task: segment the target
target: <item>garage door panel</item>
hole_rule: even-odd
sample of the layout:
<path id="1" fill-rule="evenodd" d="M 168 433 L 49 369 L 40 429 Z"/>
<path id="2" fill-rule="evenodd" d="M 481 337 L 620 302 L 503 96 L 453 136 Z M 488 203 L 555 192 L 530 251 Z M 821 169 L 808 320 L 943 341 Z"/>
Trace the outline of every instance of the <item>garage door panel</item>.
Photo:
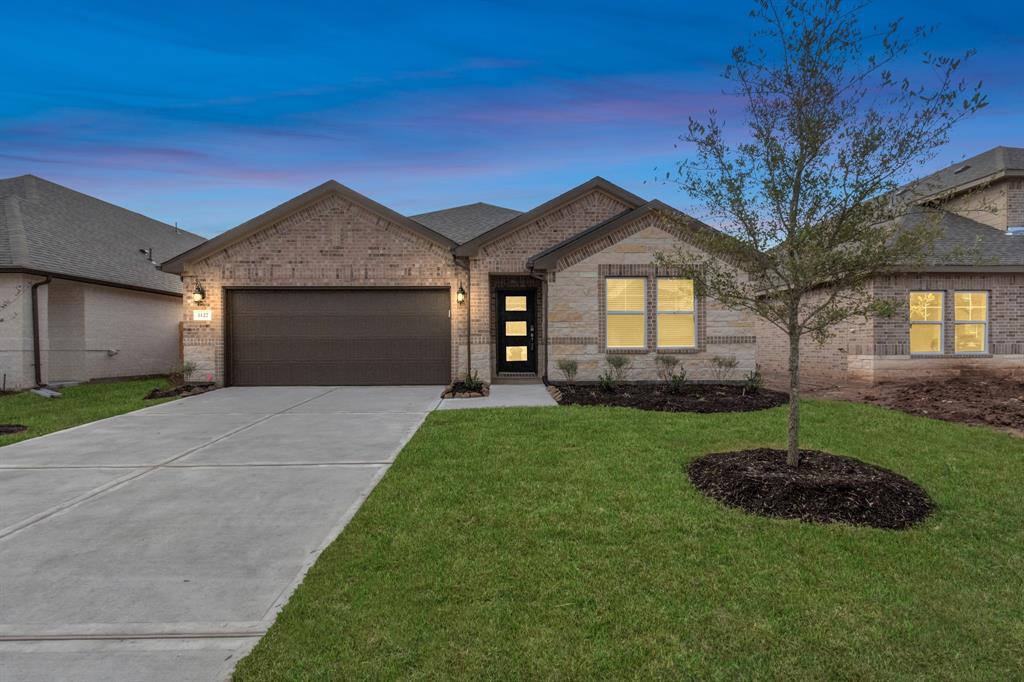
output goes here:
<path id="1" fill-rule="evenodd" d="M 268 289 L 264 290 L 233 290 L 229 292 L 229 381 L 236 385 L 364 385 L 387 384 L 443 384 L 449 382 L 451 349 L 449 307 L 450 295 L 447 290 L 374 289 L 370 290 Z"/>

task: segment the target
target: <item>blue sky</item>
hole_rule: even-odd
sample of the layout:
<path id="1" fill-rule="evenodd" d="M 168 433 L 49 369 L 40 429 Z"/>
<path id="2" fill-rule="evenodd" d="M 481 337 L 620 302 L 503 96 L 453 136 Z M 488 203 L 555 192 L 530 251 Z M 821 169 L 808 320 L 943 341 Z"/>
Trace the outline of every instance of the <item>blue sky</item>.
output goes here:
<path id="1" fill-rule="evenodd" d="M 653 183 L 655 167 L 666 168 L 686 153 L 673 147 L 688 118 L 715 106 L 729 116 L 736 104 L 724 94 L 720 74 L 731 50 L 750 31 L 749 3 L 643 2 L 399 2 L 266 3 L 254 1 L 147 3 L 117 1 L 90 3 L 18 2 L 4 7 L 5 39 L 0 42 L 0 177 L 32 173 L 208 236 L 230 228 L 331 177 L 407 215 L 480 200 L 525 210 L 593 176 L 602 175 L 639 194 L 695 210 L 674 187 Z M 1024 146 L 1024 90 L 1019 81 L 1024 58 L 1024 3 L 1008 3 L 997 12 L 992 3 L 914 0 L 877 3 L 870 12 L 880 20 L 906 16 L 910 23 L 939 26 L 927 47 L 940 52 L 980 51 L 965 73 L 984 82 L 992 105 L 961 127 L 933 166 L 940 166 L 1000 144 Z"/>

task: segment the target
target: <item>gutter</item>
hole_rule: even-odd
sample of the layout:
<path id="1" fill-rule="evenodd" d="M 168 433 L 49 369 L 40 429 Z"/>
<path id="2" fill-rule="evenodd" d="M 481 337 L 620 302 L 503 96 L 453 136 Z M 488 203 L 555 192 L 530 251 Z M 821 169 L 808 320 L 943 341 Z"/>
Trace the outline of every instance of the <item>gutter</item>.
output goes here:
<path id="1" fill-rule="evenodd" d="M 33 336 L 33 350 L 35 377 L 35 383 L 37 388 L 42 387 L 41 352 L 39 325 L 38 294 L 37 290 L 40 286 L 47 285 L 52 281 L 51 277 L 47 275 L 44 280 L 36 282 L 31 285 L 31 304 Z"/>

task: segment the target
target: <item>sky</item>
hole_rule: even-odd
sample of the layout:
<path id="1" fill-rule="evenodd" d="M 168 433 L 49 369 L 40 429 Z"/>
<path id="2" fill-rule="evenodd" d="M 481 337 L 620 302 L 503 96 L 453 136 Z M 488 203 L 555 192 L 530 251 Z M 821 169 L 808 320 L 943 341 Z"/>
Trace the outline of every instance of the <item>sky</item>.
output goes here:
<path id="1" fill-rule="evenodd" d="M 549 1 L 264 3 L 257 0 L 157 3 L 117 0 L 113 2 L 18 2 L 5 5 L 0 59 L 0 178 L 30 173 L 209 237 L 230 228 L 332 178 L 406 215 L 481 201 L 525 211 L 598 174 L 636 193 L 700 214 L 690 199 L 656 177 L 690 152 L 675 145 L 689 118 L 717 108 L 731 126 L 743 123 L 737 104 L 720 76 L 733 46 L 744 42 L 752 28 L 748 2 L 555 2 Z M 872 20 L 887 21 L 904 15 L 908 23 L 937 26 L 925 47 L 941 53 L 979 52 L 963 69 L 967 78 L 984 81 L 991 105 L 959 127 L 932 166 L 938 168 L 997 145 L 1024 146 L 1024 32 L 1024 3 L 964 2 L 960 0 L 890 0 L 870 7 Z"/>

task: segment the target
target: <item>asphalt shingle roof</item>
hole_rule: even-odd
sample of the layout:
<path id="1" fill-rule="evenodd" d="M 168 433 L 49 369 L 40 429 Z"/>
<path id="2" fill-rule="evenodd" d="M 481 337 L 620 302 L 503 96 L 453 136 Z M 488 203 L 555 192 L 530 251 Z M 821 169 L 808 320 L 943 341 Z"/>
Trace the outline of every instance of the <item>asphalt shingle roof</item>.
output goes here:
<path id="1" fill-rule="evenodd" d="M 410 216 L 413 220 L 445 236 L 459 244 L 462 244 L 520 215 L 520 211 L 481 202 Z"/>
<path id="2" fill-rule="evenodd" d="M 134 212 L 31 175 L 0 179 L 0 268 L 32 270 L 171 293 L 181 293 L 181 284 L 178 276 L 161 271 L 141 253 L 139 249 L 152 249 L 155 262 L 164 261 L 203 242 L 204 238 Z"/>
<path id="3" fill-rule="evenodd" d="M 925 196 L 945 192 L 959 186 L 966 185 L 1011 172 L 1024 173 L 1024 148 L 999 146 L 950 166 L 912 183 L 917 186 L 917 192 Z"/>
<path id="4" fill-rule="evenodd" d="M 1013 235 L 963 216 L 948 212 L 940 214 L 918 210 L 904 217 L 904 225 L 919 226 L 931 220 L 936 220 L 941 233 L 935 244 L 935 254 L 929 260 L 929 265 L 944 266 L 1024 266 L 1024 235 Z"/>

